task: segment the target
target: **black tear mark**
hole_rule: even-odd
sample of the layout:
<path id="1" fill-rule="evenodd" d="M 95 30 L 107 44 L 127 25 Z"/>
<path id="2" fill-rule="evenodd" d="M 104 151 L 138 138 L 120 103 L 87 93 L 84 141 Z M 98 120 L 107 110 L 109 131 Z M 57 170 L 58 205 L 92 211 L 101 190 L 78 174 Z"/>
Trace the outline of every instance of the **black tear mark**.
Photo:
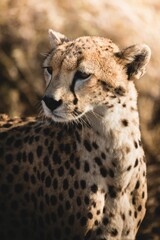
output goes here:
<path id="1" fill-rule="evenodd" d="M 121 86 L 115 88 L 115 93 L 121 96 L 124 96 L 125 94 L 125 89 Z"/>
<path id="2" fill-rule="evenodd" d="M 78 76 L 77 75 L 77 71 L 76 74 L 75 74 L 72 82 L 70 86 L 70 91 L 73 93 L 74 97 L 73 103 L 75 106 L 78 102 L 78 99 L 75 93 L 74 89 L 76 81 Z"/>

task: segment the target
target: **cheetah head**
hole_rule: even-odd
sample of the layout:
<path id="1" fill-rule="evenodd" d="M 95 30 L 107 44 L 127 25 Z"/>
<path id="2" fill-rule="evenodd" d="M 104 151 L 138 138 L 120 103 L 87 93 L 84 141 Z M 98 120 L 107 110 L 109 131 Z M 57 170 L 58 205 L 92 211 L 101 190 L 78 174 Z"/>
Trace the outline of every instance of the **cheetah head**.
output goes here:
<path id="1" fill-rule="evenodd" d="M 127 95 L 129 83 L 136 79 L 140 78 L 144 73 L 150 58 L 150 50 L 148 46 L 144 44 L 134 45 L 127 48 L 121 51 L 119 49 L 112 41 L 106 38 L 96 37 L 81 37 L 71 41 L 63 35 L 52 30 L 49 30 L 49 37 L 51 48 L 43 64 L 45 81 L 46 81 L 46 89 L 45 94 L 42 100 L 42 104 L 45 115 L 57 122 L 68 122 L 80 118 L 88 112 L 94 112 L 95 108 L 105 106 L 107 108 L 114 103 L 117 98 L 122 98 Z"/>

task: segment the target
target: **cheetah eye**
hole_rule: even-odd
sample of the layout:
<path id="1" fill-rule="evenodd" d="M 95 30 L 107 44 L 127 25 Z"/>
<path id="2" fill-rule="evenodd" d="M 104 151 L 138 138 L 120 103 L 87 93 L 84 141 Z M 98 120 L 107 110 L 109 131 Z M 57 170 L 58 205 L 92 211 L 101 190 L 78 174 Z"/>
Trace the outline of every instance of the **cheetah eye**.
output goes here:
<path id="1" fill-rule="evenodd" d="M 90 77 L 91 75 L 91 74 L 79 71 L 78 70 L 75 74 L 74 79 L 77 80 L 84 80 Z"/>
<path id="2" fill-rule="evenodd" d="M 48 85 L 52 77 L 53 70 L 51 66 L 46 66 L 42 67 L 44 70 L 44 75 L 46 82 L 47 86 Z"/>
<path id="3" fill-rule="evenodd" d="M 46 69 L 47 73 L 51 75 L 52 75 L 52 72 L 53 70 L 51 66 L 47 66 L 49 67 L 44 67 L 42 68 Z"/>

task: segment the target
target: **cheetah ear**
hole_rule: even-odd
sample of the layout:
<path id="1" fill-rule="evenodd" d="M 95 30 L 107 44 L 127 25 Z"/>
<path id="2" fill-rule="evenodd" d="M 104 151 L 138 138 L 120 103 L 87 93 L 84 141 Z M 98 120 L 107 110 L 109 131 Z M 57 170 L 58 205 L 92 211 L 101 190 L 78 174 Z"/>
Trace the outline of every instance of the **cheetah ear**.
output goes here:
<path id="1" fill-rule="evenodd" d="M 128 77 L 128 81 L 129 80 L 139 79 L 142 75 L 143 76 L 146 70 L 146 67 L 150 59 L 151 55 L 151 51 L 149 47 L 147 45 L 143 44 L 136 44 L 138 45 L 133 45 L 127 48 L 116 54 L 117 57 L 120 58 L 122 64 L 125 66 Z"/>
<path id="2" fill-rule="evenodd" d="M 52 30 L 53 29 L 49 29 L 48 31 L 48 35 L 50 43 L 52 49 L 56 48 L 57 46 L 62 44 L 63 42 L 67 42 L 69 41 L 67 37 L 60 33 Z"/>

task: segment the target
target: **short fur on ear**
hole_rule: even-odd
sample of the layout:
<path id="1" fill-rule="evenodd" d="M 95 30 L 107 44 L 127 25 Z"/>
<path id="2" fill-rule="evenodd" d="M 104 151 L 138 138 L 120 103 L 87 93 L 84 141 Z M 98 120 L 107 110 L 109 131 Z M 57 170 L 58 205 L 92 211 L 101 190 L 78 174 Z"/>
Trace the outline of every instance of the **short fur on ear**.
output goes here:
<path id="1" fill-rule="evenodd" d="M 55 48 L 59 45 L 60 45 L 64 42 L 68 42 L 69 41 L 67 37 L 64 35 L 58 32 L 54 31 L 51 29 L 48 30 L 48 35 L 51 47 L 52 48 L 54 49 Z"/>
<path id="2" fill-rule="evenodd" d="M 128 77 L 128 81 L 129 80 L 139 79 L 142 75 L 143 76 L 146 70 L 146 66 L 148 63 L 150 59 L 151 55 L 151 51 L 149 47 L 147 45 L 143 44 L 136 44 L 138 45 L 133 45 L 125 49 L 124 49 L 120 52 L 116 53 L 116 55 L 120 60 L 121 64 L 122 64 L 125 66 Z"/>

